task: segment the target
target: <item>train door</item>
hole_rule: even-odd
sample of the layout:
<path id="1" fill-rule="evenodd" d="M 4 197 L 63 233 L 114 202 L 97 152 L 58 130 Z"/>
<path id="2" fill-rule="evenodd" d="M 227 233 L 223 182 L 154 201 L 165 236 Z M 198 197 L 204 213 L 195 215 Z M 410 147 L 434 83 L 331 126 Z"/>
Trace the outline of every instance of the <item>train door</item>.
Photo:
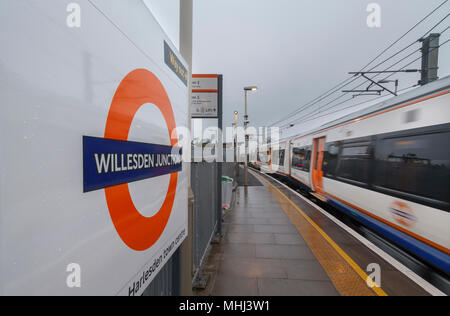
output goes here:
<path id="1" fill-rule="evenodd" d="M 325 142 L 325 137 L 314 139 L 313 154 L 312 176 L 313 190 L 322 195 L 324 194 L 323 185 L 323 170 L 322 170 L 324 154 Z"/>
<path id="2" fill-rule="evenodd" d="M 285 155 L 286 157 L 285 164 L 288 176 L 289 175 L 291 175 L 291 160 L 292 162 L 291 155 L 291 143 L 289 142 L 287 142 Z"/>
<path id="3" fill-rule="evenodd" d="M 269 147 L 269 149 L 267 153 L 268 155 L 268 161 L 269 171 L 272 172 L 272 156 L 273 152 L 272 147 Z"/>

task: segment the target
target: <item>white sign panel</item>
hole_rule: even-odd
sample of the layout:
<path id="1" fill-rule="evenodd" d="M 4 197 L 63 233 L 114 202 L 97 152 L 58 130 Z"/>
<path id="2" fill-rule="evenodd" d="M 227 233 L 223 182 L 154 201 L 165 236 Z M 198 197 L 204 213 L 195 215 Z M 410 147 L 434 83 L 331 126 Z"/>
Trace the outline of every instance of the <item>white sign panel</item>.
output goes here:
<path id="1" fill-rule="evenodd" d="M 193 75 L 192 82 L 192 95 L 191 118 L 217 118 L 218 116 L 219 106 L 218 102 L 219 94 L 219 82 L 218 75 L 200 75 L 196 74 L 198 75 Z"/>
<path id="2" fill-rule="evenodd" d="M 192 92 L 192 118 L 216 118 L 218 115 L 218 93 Z"/>
<path id="3" fill-rule="evenodd" d="M 9 12 L 0 18 L 0 28 L 12 32 L 0 32 L 2 68 L 0 76 L 0 104 L 9 106 L 0 106 L 0 145 L 4 150 L 0 156 L 0 295 L 141 295 L 188 234 L 187 218 L 188 180 L 187 170 L 182 162 L 175 127 L 187 126 L 189 93 L 186 83 L 188 67 L 150 12 L 141 0 L 115 1 L 92 0 L 83 4 L 80 28 L 71 28 L 61 16 L 66 10 L 67 1 L 9 1 L 0 1 L 0 12 Z"/>
<path id="4" fill-rule="evenodd" d="M 200 77 L 194 76 L 192 80 L 192 89 L 195 90 L 207 90 L 213 92 L 213 91 L 217 92 L 218 88 L 218 78 L 216 77 Z"/>

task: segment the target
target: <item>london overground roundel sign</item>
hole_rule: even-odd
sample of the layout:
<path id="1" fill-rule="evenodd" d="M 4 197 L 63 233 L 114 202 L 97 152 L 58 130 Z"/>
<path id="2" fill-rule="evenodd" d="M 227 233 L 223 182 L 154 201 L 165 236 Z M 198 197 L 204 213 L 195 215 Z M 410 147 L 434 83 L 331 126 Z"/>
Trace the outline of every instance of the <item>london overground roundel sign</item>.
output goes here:
<path id="1" fill-rule="evenodd" d="M 145 251 L 155 244 L 161 236 L 168 222 L 173 206 L 176 194 L 178 175 L 182 168 L 181 148 L 175 147 L 177 143 L 176 124 L 171 103 L 164 87 L 158 78 L 151 72 L 145 69 L 136 69 L 127 75 L 120 84 L 114 96 L 110 107 L 103 138 L 83 136 L 83 176 L 84 192 L 99 190 L 104 190 L 109 213 L 116 230 L 122 240 L 127 246 L 136 251 Z M 140 108 L 147 103 L 154 104 L 163 115 L 170 138 L 170 146 L 129 141 L 128 137 L 133 119 Z M 170 173 L 169 187 L 162 205 L 153 217 L 144 217 L 136 208 L 131 197 L 128 183 L 154 177 L 162 176 Z"/>

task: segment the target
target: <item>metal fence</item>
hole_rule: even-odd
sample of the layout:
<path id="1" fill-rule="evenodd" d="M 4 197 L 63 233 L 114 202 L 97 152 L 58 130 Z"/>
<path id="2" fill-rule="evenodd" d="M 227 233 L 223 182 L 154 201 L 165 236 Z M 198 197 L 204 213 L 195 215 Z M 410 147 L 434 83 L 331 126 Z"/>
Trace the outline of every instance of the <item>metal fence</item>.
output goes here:
<path id="1" fill-rule="evenodd" d="M 221 205 L 221 201 L 222 197 L 218 195 L 218 185 L 222 185 L 218 181 L 218 173 L 221 169 L 218 163 L 198 162 L 193 162 L 191 165 L 191 184 L 194 197 L 193 228 L 191 232 L 193 239 L 193 252 L 192 254 L 193 266 L 195 273 L 194 282 L 206 256 L 210 245 L 218 230 L 219 219 L 218 210 L 218 205 Z M 165 296 L 180 295 L 180 249 L 178 249 L 174 256 L 170 259 L 145 291 L 143 296 Z M 223 163 L 224 173 L 231 177 L 234 169 L 234 164 L 229 164 Z"/>
<path id="2" fill-rule="evenodd" d="M 223 163 L 223 169 L 222 174 L 229 177 L 234 179 L 235 181 L 238 179 L 235 179 L 235 175 L 236 167 L 235 169 L 236 164 L 233 162 L 231 163 Z"/>
<path id="3" fill-rule="evenodd" d="M 143 294 L 143 296 L 180 296 L 180 248 L 174 254 L 167 262 L 152 282 L 146 289 Z"/>
<path id="4" fill-rule="evenodd" d="M 194 249 L 193 258 L 195 270 L 199 270 L 209 246 L 215 234 L 218 221 L 217 211 L 218 199 L 217 193 L 218 177 L 218 164 L 216 163 L 198 162 L 191 165 L 192 188 L 195 197 L 194 216 L 194 230 L 193 234 L 194 242 L 193 241 Z"/>

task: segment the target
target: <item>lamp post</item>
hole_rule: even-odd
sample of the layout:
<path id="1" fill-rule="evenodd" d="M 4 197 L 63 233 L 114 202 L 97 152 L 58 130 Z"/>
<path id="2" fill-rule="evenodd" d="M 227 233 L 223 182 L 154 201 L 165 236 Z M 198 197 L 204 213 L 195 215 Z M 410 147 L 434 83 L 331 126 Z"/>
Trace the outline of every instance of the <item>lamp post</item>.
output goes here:
<path id="1" fill-rule="evenodd" d="M 248 187 L 248 169 L 249 155 L 248 156 L 249 147 L 248 149 L 249 143 L 249 139 L 248 130 L 247 132 L 249 122 L 248 117 L 248 92 L 251 91 L 256 91 L 259 89 L 255 86 L 250 86 L 252 87 L 246 87 L 244 88 L 245 94 L 245 113 L 244 120 L 245 140 L 245 160 L 244 171 L 245 169 L 244 176 L 244 186 Z"/>
<path id="2" fill-rule="evenodd" d="M 237 182 L 237 179 L 239 175 L 239 171 L 238 156 L 237 147 L 238 141 L 237 137 L 238 119 L 238 111 L 235 111 L 234 114 L 235 123 L 233 123 L 234 129 L 234 170 L 234 176 Z"/>

